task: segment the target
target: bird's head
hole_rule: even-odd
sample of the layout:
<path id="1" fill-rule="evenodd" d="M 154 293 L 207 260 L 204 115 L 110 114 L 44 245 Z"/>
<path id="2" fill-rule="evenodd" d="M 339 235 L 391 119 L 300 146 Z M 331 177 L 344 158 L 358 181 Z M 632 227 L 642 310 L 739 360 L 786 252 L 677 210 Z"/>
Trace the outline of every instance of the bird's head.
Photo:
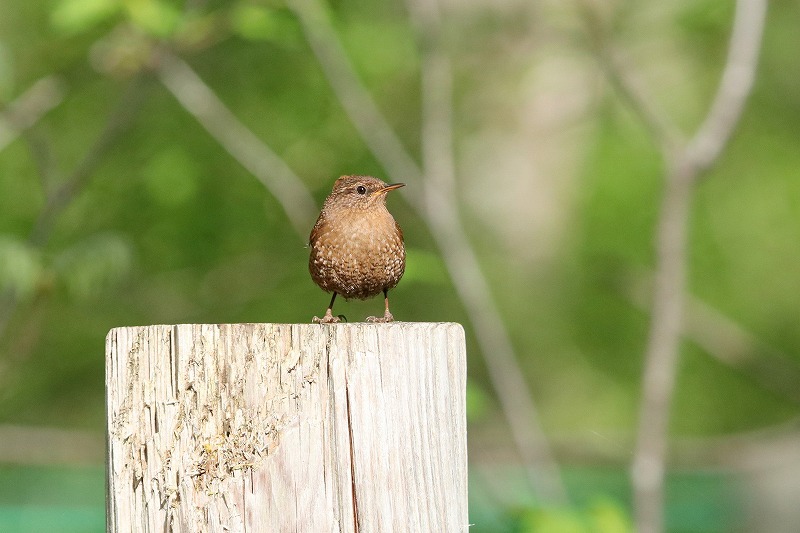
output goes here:
<path id="1" fill-rule="evenodd" d="M 338 178 L 334 184 L 333 189 L 326 202 L 326 206 L 330 205 L 339 208 L 367 210 L 374 206 L 384 206 L 386 193 L 404 186 L 404 183 L 389 184 L 370 176 L 348 175 Z"/>

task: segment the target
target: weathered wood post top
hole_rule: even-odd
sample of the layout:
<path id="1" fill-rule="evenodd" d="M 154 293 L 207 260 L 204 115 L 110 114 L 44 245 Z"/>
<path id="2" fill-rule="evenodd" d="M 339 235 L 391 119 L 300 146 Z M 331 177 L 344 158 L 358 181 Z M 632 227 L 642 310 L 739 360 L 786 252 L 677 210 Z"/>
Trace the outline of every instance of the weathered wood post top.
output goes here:
<path id="1" fill-rule="evenodd" d="M 114 328 L 106 338 L 106 372 L 108 455 L 108 530 L 114 532 L 436 532 L 468 532 L 466 421 L 466 353 L 463 327 L 453 323 L 394 323 L 384 324 L 267 324 L 163 325 Z"/>

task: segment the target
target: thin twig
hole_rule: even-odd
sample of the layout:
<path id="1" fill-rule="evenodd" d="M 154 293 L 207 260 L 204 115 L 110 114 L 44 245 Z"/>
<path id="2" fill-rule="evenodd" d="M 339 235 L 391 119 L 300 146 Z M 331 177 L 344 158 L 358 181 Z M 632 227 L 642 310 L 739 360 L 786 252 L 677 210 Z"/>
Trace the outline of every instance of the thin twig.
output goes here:
<path id="1" fill-rule="evenodd" d="M 38 216 L 29 238 L 30 243 L 37 246 L 43 245 L 49 237 L 55 220 L 62 211 L 85 186 L 93 173 L 101 163 L 109 150 L 119 139 L 124 132 L 130 127 L 143 99 L 143 86 L 145 82 L 142 75 L 138 75 L 130 81 L 114 110 L 109 116 L 103 129 L 87 152 L 70 174 L 64 181 L 48 193 L 45 204 Z"/>
<path id="2" fill-rule="evenodd" d="M 507 335 L 497 334 L 505 329 L 476 257 L 463 231 L 456 203 L 457 197 L 452 112 L 452 97 L 453 79 L 451 62 L 442 43 L 440 6 L 436 0 L 409 0 L 407 4 L 420 33 L 422 101 L 422 150 L 424 165 L 423 195 L 426 218 L 445 261 L 452 273 L 458 293 L 465 306 L 473 310 L 473 318 L 484 353 L 492 352 L 487 357 L 487 369 L 509 424 L 511 433 L 526 470 L 529 481 L 540 501 L 550 504 L 565 504 L 568 498 L 558 467 L 540 424 L 537 410 L 528 392 L 528 388 Z M 475 313 L 480 313 L 480 318 L 474 321 Z"/>
<path id="3" fill-rule="evenodd" d="M 298 17 L 311 47 L 334 92 L 367 146 L 376 156 L 389 175 L 414 186 L 421 181 L 422 173 L 419 166 L 409 154 L 368 91 L 360 81 L 341 44 L 321 3 L 316 0 L 287 0 L 288 5 Z M 404 192 L 413 195 L 414 187 Z"/>
<path id="4" fill-rule="evenodd" d="M 159 79 L 178 101 L 230 155 L 257 178 L 282 206 L 293 228 L 302 239 L 306 239 L 316 212 L 316 206 L 312 196 L 301 180 L 284 161 L 239 120 L 225 105 L 207 84 L 180 58 L 165 50 L 160 53 L 158 71 Z"/>
<path id="5" fill-rule="evenodd" d="M 7 107 L 0 117 L 0 152 L 24 131 L 34 125 L 44 115 L 63 101 L 64 93 L 62 82 L 54 76 L 50 75 L 39 80 Z"/>
<path id="6" fill-rule="evenodd" d="M 718 89 L 707 116 L 687 147 L 688 155 L 697 167 L 698 173 L 710 167 L 717 159 L 727 144 L 740 117 L 755 80 L 759 54 L 767 8 L 767 0 L 737 0 L 735 18 L 726 62 Z"/>
<path id="7" fill-rule="evenodd" d="M 39 186 L 46 192 L 53 183 L 57 183 L 59 173 L 51 144 L 47 138 L 39 132 L 34 129 L 29 129 L 22 133 L 27 143 L 32 161 L 35 166 L 39 179 Z"/>
<path id="8" fill-rule="evenodd" d="M 737 322 L 691 293 L 687 292 L 685 296 L 684 314 L 681 335 L 701 348 L 709 355 L 721 363 L 742 374 L 744 378 L 754 382 L 764 389 L 783 396 L 794 403 L 800 404 L 800 390 L 797 386 L 800 381 L 800 366 L 785 353 L 766 342 Z M 652 298 L 649 290 L 652 285 L 652 276 L 642 273 L 632 278 L 628 284 L 622 288 L 624 295 L 634 306 L 643 311 L 647 311 L 652 308 Z"/>
<path id="9" fill-rule="evenodd" d="M 622 60 L 622 53 L 614 44 L 605 26 L 600 19 L 596 8 L 592 6 L 590 0 L 578 0 L 578 8 L 584 19 L 584 23 L 601 67 L 606 77 L 631 110 L 648 130 L 663 153 L 671 153 L 685 142 L 679 129 L 662 111 L 634 76 L 626 61 Z"/>
<path id="10" fill-rule="evenodd" d="M 137 77 L 133 79 L 114 110 L 109 116 L 104 128 L 88 151 L 69 176 L 58 186 L 47 192 L 44 205 L 40 211 L 28 239 L 29 244 L 38 247 L 44 246 L 49 239 L 55 222 L 60 214 L 86 185 L 109 150 L 131 123 L 141 96 L 141 78 Z M 19 303 L 18 297 L 13 290 L 6 290 L 0 297 L 0 338 L 2 338 L 13 314 Z M 42 177 L 42 183 L 47 182 L 46 177 Z"/>

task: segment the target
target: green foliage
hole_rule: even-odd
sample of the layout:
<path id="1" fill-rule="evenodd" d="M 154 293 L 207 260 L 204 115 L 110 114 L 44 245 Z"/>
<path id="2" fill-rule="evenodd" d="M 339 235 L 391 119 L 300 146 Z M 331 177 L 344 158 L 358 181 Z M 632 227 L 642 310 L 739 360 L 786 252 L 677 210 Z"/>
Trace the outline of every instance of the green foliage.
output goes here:
<path id="1" fill-rule="evenodd" d="M 299 43 L 301 38 L 296 21 L 284 10 L 279 10 L 245 2 L 241 2 L 233 8 L 230 15 L 232 28 L 235 33 L 246 39 L 254 41 L 271 41 L 279 43 Z"/>
<path id="2" fill-rule="evenodd" d="M 587 525 L 579 513 L 569 510 L 551 510 L 535 510 L 526 512 L 521 520 L 520 529 L 521 533 L 541 533 L 545 532 L 560 533 L 587 533 Z"/>
<path id="3" fill-rule="evenodd" d="M 711 45 L 718 49 L 721 48 L 720 44 L 724 42 L 724 38 L 729 35 L 734 13 L 734 3 L 718 2 L 714 0 L 702 0 L 686 4 L 686 8 L 680 12 L 677 18 L 678 27 L 683 30 L 685 36 L 699 44 Z"/>
<path id="4" fill-rule="evenodd" d="M 13 63 L 12 55 L 6 45 L 0 40 L 0 103 L 8 101 L 11 97 L 14 88 L 15 70 Z"/>
<path id="5" fill-rule="evenodd" d="M 82 33 L 110 20 L 117 15 L 123 15 L 137 28 L 146 34 L 162 38 L 171 36 L 181 22 L 182 14 L 178 5 L 173 2 L 158 0 L 61 0 L 51 14 L 51 22 L 56 29 L 66 34 L 75 34 Z"/>
<path id="6" fill-rule="evenodd" d="M 417 60 L 414 48 L 414 39 L 407 26 L 393 21 L 377 20 L 373 18 L 365 20 L 359 19 L 352 22 L 343 34 L 348 50 L 356 63 L 367 78 L 373 80 L 384 80 L 391 79 L 400 72 L 409 72 L 415 69 Z"/>
<path id="7" fill-rule="evenodd" d="M 81 33 L 109 19 L 122 11 L 123 3 L 119 0 L 60 0 L 51 14 L 51 20 L 54 28 L 67 34 L 74 34 Z"/>
<path id="8" fill-rule="evenodd" d="M 448 277 L 444 266 L 441 259 L 438 255 L 422 249 L 408 247 L 406 252 L 407 254 L 407 266 L 403 278 L 404 282 L 418 282 L 438 284 L 443 284 L 447 282 Z"/>
<path id="9" fill-rule="evenodd" d="M 607 499 L 597 499 L 584 508 L 569 508 L 565 509 L 549 508 L 541 508 L 528 510 L 522 513 L 518 531 L 522 533 L 632 533 L 633 529 L 630 519 L 625 510 L 616 503 Z"/>
<path id="10" fill-rule="evenodd" d="M 11 290 L 18 298 L 27 299 L 34 294 L 43 272 L 42 260 L 40 252 L 27 243 L 13 236 L 5 235 L 0 235 L 0 294 Z"/>
<path id="11" fill-rule="evenodd" d="M 466 404 L 468 421 L 473 422 L 478 422 L 484 419 L 491 411 L 491 398 L 485 389 L 478 384 L 472 381 L 468 381 L 466 391 Z"/>
<path id="12" fill-rule="evenodd" d="M 54 262 L 54 267 L 59 278 L 64 284 L 71 297 L 77 300 L 95 298 L 105 293 L 128 275 L 130 271 L 132 262 L 132 251 L 128 240 L 116 234 L 101 234 L 91 236 L 83 241 L 64 250 L 57 256 Z"/>
<path id="13" fill-rule="evenodd" d="M 170 36 L 176 29 L 181 19 L 181 11 L 178 4 L 159 0 L 126 0 L 125 5 L 126 11 L 132 23 L 137 27 L 147 34 L 162 38 Z"/>
<path id="14" fill-rule="evenodd" d="M 179 146 L 173 146 L 166 148 L 151 159 L 143 169 L 143 175 L 145 186 L 153 201 L 167 206 L 177 206 L 192 200 L 196 197 L 201 171 L 194 159 Z"/>

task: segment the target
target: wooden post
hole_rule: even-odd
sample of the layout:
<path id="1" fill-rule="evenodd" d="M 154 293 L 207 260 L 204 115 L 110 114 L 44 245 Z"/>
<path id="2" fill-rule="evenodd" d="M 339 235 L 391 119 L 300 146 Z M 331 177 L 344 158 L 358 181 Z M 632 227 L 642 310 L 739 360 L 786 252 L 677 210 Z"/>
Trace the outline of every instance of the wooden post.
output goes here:
<path id="1" fill-rule="evenodd" d="M 464 331 L 457 323 L 396 323 L 384 324 L 301 325 L 277 324 L 168 325 L 114 328 L 106 338 L 106 366 L 108 453 L 108 530 L 112 532 L 468 532 L 465 394 L 466 366 Z"/>

